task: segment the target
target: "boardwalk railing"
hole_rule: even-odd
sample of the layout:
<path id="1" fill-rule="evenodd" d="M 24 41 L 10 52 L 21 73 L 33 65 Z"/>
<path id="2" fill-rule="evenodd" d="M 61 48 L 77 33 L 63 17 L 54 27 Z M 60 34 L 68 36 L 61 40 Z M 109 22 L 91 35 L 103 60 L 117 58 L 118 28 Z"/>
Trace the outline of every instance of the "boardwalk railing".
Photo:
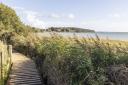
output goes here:
<path id="1" fill-rule="evenodd" d="M 7 81 L 8 76 L 11 66 L 12 62 L 11 61 L 12 50 L 12 46 L 10 45 L 0 45 L 0 85 L 5 85 L 6 79 Z"/>

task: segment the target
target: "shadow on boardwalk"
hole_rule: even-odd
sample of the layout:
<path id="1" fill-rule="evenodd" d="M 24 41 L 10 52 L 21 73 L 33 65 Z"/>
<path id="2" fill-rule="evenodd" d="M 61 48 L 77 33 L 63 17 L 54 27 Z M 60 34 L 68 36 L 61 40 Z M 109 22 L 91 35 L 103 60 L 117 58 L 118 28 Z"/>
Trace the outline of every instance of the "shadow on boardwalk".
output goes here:
<path id="1" fill-rule="evenodd" d="M 13 64 L 11 72 L 9 76 L 8 84 L 6 85 L 43 85 L 41 81 L 41 79 L 37 70 L 36 67 L 35 63 L 31 59 L 27 57 L 22 54 L 18 53 L 13 53 L 12 56 L 12 60 Z"/>

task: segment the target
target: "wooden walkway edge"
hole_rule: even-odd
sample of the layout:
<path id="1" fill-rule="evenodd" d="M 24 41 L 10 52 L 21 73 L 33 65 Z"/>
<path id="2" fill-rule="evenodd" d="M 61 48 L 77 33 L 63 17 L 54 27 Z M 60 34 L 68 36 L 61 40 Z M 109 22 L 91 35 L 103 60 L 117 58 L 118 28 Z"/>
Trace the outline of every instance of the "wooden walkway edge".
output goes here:
<path id="1" fill-rule="evenodd" d="M 6 85 L 43 85 L 41 81 L 41 79 L 37 70 L 36 67 L 35 63 L 29 58 L 19 53 L 13 53 L 12 56 L 12 60 L 13 64 L 11 72 L 9 76 L 8 84 Z"/>

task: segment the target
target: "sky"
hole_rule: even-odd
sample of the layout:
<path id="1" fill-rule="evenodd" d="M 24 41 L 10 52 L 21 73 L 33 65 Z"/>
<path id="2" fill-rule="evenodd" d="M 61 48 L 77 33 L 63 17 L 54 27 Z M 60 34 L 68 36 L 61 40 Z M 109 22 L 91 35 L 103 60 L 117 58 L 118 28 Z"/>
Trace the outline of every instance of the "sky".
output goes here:
<path id="1" fill-rule="evenodd" d="M 79 27 L 88 29 L 92 29 L 96 31 L 100 31 L 117 32 L 128 32 L 128 0 L 0 0 L 0 2 L 1 2 L 9 6 L 15 10 L 18 16 L 19 16 L 23 23 L 36 27 L 43 28 L 43 29 L 49 27 L 54 26 L 59 27 L 63 26 L 70 27 Z"/>

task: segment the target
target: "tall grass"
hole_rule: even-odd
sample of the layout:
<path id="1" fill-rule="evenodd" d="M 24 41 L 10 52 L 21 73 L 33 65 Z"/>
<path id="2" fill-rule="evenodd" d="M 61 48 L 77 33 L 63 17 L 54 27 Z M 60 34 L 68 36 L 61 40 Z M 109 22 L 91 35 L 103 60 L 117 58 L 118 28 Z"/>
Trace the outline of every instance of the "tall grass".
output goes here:
<path id="1" fill-rule="evenodd" d="M 0 85 L 5 85 L 7 80 L 10 69 L 11 65 L 11 53 L 9 49 L 9 46 L 8 46 L 4 44 L 0 41 Z"/>
<path id="2" fill-rule="evenodd" d="M 97 37 L 96 39 L 90 38 L 87 39 L 83 38 L 81 39 L 76 37 L 72 38 L 66 38 L 56 35 L 52 35 L 52 37 L 50 37 L 38 38 L 31 35 L 26 39 L 24 43 L 19 42 L 16 46 L 16 48 L 20 51 L 26 53 L 27 51 L 27 55 L 29 55 L 36 61 L 37 65 L 45 84 L 48 85 L 104 85 L 108 83 L 108 82 L 117 83 L 115 79 L 111 80 L 108 76 L 109 71 L 107 71 L 107 68 L 112 66 L 119 65 L 128 65 L 128 47 L 127 42 L 118 41 L 106 40 L 102 40 Z"/>

